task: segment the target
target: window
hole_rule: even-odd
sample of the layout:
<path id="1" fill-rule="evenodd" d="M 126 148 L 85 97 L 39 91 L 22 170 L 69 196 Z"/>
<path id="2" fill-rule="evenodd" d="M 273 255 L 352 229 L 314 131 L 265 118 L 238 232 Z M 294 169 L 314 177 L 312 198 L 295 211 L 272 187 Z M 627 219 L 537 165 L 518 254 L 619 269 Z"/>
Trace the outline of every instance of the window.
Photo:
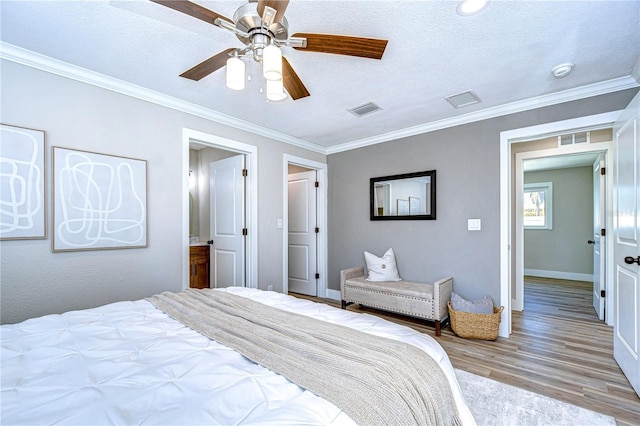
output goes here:
<path id="1" fill-rule="evenodd" d="M 530 183 L 524 185 L 523 202 L 523 224 L 525 229 L 552 229 L 552 182 L 544 182 L 540 183 Z"/>

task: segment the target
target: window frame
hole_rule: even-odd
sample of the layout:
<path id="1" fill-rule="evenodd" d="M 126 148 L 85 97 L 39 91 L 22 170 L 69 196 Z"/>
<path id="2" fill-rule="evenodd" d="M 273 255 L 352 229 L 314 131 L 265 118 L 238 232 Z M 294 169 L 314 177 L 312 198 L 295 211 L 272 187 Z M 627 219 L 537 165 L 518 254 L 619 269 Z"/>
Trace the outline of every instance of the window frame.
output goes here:
<path id="1" fill-rule="evenodd" d="M 525 183 L 523 190 L 523 207 L 522 205 L 523 225 L 524 229 L 533 230 L 553 230 L 553 182 L 539 182 L 537 183 Z M 544 215 L 545 221 L 544 225 L 527 225 L 527 217 L 524 212 L 524 195 L 529 192 L 544 192 L 545 216 Z"/>

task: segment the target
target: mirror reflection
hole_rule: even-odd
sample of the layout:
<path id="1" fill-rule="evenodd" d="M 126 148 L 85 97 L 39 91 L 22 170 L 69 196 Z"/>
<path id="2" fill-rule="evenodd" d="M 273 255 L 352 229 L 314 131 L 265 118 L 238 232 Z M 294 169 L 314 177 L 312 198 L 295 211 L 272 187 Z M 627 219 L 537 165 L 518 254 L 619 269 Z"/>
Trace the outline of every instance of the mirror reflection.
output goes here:
<path id="1" fill-rule="evenodd" d="M 371 220 L 397 220 L 401 219 L 422 220 L 435 220 L 436 171 L 427 171 L 382 177 L 370 178 L 370 201 L 371 207 L 370 216 Z"/>

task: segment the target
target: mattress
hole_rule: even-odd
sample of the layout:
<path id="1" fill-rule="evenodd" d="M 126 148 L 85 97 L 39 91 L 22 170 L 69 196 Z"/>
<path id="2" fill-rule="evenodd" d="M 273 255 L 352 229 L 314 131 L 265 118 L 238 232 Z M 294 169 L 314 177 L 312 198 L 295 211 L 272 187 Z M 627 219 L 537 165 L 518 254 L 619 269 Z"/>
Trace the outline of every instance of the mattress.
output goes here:
<path id="1" fill-rule="evenodd" d="M 115 303 L 96 308 L 46 316 L 1 327 L 1 376 L 0 421 L 3 425 L 22 424 L 267 424 L 353 424 L 352 420 L 336 406 L 220 344 L 205 337 L 169 317 L 145 300 Z M 429 353 L 443 369 L 451 386 L 460 419 L 466 424 L 474 426 L 475 422 L 465 403 L 452 366 L 442 347 L 430 336 L 367 314 L 360 314 L 276 293 L 244 288 L 229 288 L 216 291 L 227 291 L 281 309 L 349 327 L 368 333 L 409 343 Z"/>

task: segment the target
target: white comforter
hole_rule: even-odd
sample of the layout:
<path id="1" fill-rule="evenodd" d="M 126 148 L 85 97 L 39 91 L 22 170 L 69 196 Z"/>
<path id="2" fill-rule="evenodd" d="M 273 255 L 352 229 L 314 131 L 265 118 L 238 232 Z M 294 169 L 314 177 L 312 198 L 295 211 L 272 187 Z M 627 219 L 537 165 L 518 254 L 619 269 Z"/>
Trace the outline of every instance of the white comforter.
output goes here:
<path id="1" fill-rule="evenodd" d="M 4 425 L 23 424 L 177 424 L 184 425 L 207 424 L 353 424 L 352 420 L 333 404 L 304 390 L 269 370 L 253 363 L 234 351 L 211 340 L 173 320 L 144 300 L 121 302 L 97 308 L 41 317 L 1 328 L 1 400 L 0 423 Z M 475 421 L 465 403 L 452 366 L 442 347 L 431 337 L 371 315 L 358 314 L 272 292 L 241 288 L 230 288 L 225 290 L 283 309 L 374 334 L 411 343 L 425 350 L 439 362 L 448 377 L 461 418 L 465 424 L 474 425 Z"/>

